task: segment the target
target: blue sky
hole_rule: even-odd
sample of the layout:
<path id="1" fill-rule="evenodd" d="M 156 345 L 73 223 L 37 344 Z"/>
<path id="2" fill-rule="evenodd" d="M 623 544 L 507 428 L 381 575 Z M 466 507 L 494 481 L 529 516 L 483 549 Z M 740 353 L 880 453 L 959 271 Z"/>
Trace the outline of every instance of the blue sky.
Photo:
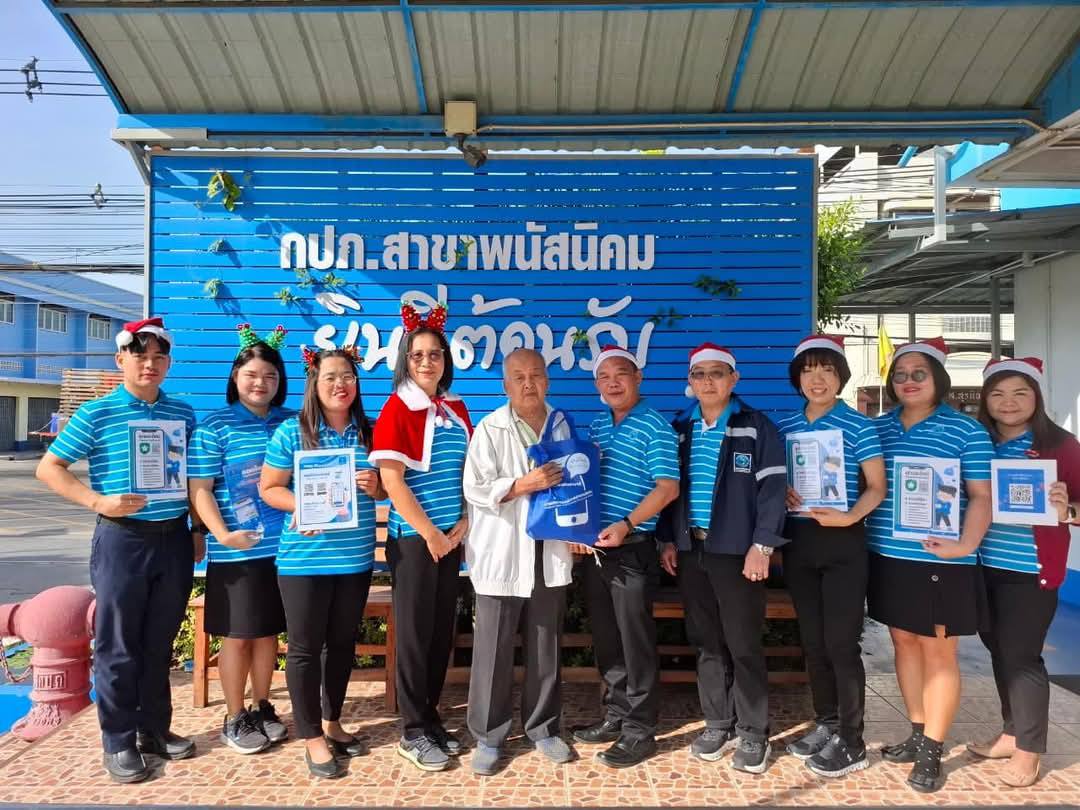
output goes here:
<path id="1" fill-rule="evenodd" d="M 23 95 L 0 95 L 0 195 L 27 194 L 89 194 L 99 182 L 106 194 L 142 194 L 142 182 L 129 154 L 108 138 L 117 116 L 109 98 L 38 97 L 31 103 Z M 142 262 L 142 216 L 119 216 L 106 205 L 103 211 L 73 218 L 0 206 L 0 251 L 42 261 L 93 261 L 110 260 Z M 0 11 L 0 82 L 22 82 L 24 75 L 17 70 L 36 55 L 40 70 L 89 70 L 89 66 L 41 0 L 2 0 Z M 41 74 L 47 89 L 50 78 L 54 81 L 96 82 L 94 75 Z M 19 91 L 17 84 L 2 84 L 0 90 Z M 73 92 L 99 92 L 91 88 L 69 88 Z M 138 244 L 137 248 L 113 249 L 118 246 Z M 109 251 L 93 254 L 92 249 Z"/>

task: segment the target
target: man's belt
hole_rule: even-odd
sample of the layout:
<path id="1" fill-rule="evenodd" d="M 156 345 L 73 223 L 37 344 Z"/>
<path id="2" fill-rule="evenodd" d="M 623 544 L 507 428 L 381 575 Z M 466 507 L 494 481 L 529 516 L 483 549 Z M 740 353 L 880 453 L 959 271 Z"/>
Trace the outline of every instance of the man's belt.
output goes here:
<path id="1" fill-rule="evenodd" d="M 98 522 L 105 522 L 113 524 L 141 537 L 149 539 L 160 538 L 181 531 L 188 531 L 188 515 L 186 513 L 177 517 L 158 521 L 142 520 L 126 517 L 111 517 L 98 514 Z"/>

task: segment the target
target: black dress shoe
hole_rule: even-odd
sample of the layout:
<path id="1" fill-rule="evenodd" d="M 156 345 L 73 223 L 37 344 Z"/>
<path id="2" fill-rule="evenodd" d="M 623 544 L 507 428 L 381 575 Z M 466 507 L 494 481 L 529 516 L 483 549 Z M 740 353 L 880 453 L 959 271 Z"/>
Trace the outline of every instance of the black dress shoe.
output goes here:
<path id="1" fill-rule="evenodd" d="M 622 736 L 612 746 L 596 755 L 597 759 L 604 764 L 613 768 L 625 768 L 635 766 L 656 753 L 657 745 L 653 737 L 636 739 Z"/>
<path id="2" fill-rule="evenodd" d="M 617 741 L 621 735 L 621 721 L 613 721 L 606 719 L 598 723 L 588 726 L 579 726 L 571 729 L 573 738 L 578 742 L 587 743 L 609 743 Z"/>
<path id="3" fill-rule="evenodd" d="M 351 736 L 348 741 L 339 741 L 326 734 L 325 739 L 331 752 L 335 757 L 350 758 L 363 756 L 369 754 L 369 748 L 366 742 L 355 736 Z"/>
<path id="4" fill-rule="evenodd" d="M 175 734 L 170 731 L 163 734 L 151 732 L 139 731 L 137 737 L 137 747 L 141 753 L 155 755 L 170 760 L 180 760 L 192 756 L 195 752 L 195 745 L 193 741 Z"/>
<path id="5" fill-rule="evenodd" d="M 336 757 L 332 757 L 329 761 L 322 763 L 314 762 L 311 758 L 309 752 L 305 751 L 305 760 L 310 774 L 315 777 L 321 778 L 332 779 L 340 777 L 346 773 L 347 769 Z"/>
<path id="6" fill-rule="evenodd" d="M 113 780 L 120 783 L 134 783 L 144 781 L 150 774 L 150 770 L 140 752 L 134 748 L 128 748 L 115 753 L 105 753 L 103 757 L 103 765 Z"/>

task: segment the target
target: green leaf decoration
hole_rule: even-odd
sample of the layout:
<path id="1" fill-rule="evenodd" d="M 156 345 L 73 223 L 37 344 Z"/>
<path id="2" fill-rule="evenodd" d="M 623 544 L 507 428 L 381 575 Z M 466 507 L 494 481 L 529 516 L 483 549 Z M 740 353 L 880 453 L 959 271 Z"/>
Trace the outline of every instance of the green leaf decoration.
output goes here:
<path id="1" fill-rule="evenodd" d="M 332 271 L 331 271 L 322 278 L 321 285 L 330 289 L 336 289 L 346 284 L 346 280 L 338 276 Z"/>
<path id="2" fill-rule="evenodd" d="M 288 306 L 297 302 L 300 299 L 295 295 L 293 293 L 289 287 L 283 287 L 276 292 L 274 297 L 278 299 L 282 306 Z"/>
<path id="3" fill-rule="evenodd" d="M 224 170 L 218 170 L 211 177 L 207 187 L 207 199 L 213 199 L 223 193 L 223 205 L 227 211 L 232 212 L 241 196 L 241 189 L 229 173 Z"/>
<path id="4" fill-rule="evenodd" d="M 741 289 L 733 278 L 725 280 L 706 275 L 701 275 L 693 284 L 694 287 L 701 290 L 706 294 L 716 298 L 722 297 L 735 298 L 741 293 Z"/>
<path id="5" fill-rule="evenodd" d="M 216 299 L 220 293 L 222 284 L 223 283 L 221 278 L 210 278 L 204 285 L 204 292 L 206 297 L 212 299 Z"/>

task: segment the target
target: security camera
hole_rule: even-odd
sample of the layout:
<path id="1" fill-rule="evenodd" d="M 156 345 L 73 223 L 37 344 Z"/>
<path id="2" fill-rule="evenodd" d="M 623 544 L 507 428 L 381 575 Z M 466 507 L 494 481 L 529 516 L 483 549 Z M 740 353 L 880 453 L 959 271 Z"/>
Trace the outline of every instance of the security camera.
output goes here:
<path id="1" fill-rule="evenodd" d="M 457 136 L 457 145 L 461 152 L 466 163 L 472 168 L 476 169 L 485 164 L 488 157 L 487 151 L 481 148 L 471 145 L 465 143 L 467 135 L 460 133 Z"/>

